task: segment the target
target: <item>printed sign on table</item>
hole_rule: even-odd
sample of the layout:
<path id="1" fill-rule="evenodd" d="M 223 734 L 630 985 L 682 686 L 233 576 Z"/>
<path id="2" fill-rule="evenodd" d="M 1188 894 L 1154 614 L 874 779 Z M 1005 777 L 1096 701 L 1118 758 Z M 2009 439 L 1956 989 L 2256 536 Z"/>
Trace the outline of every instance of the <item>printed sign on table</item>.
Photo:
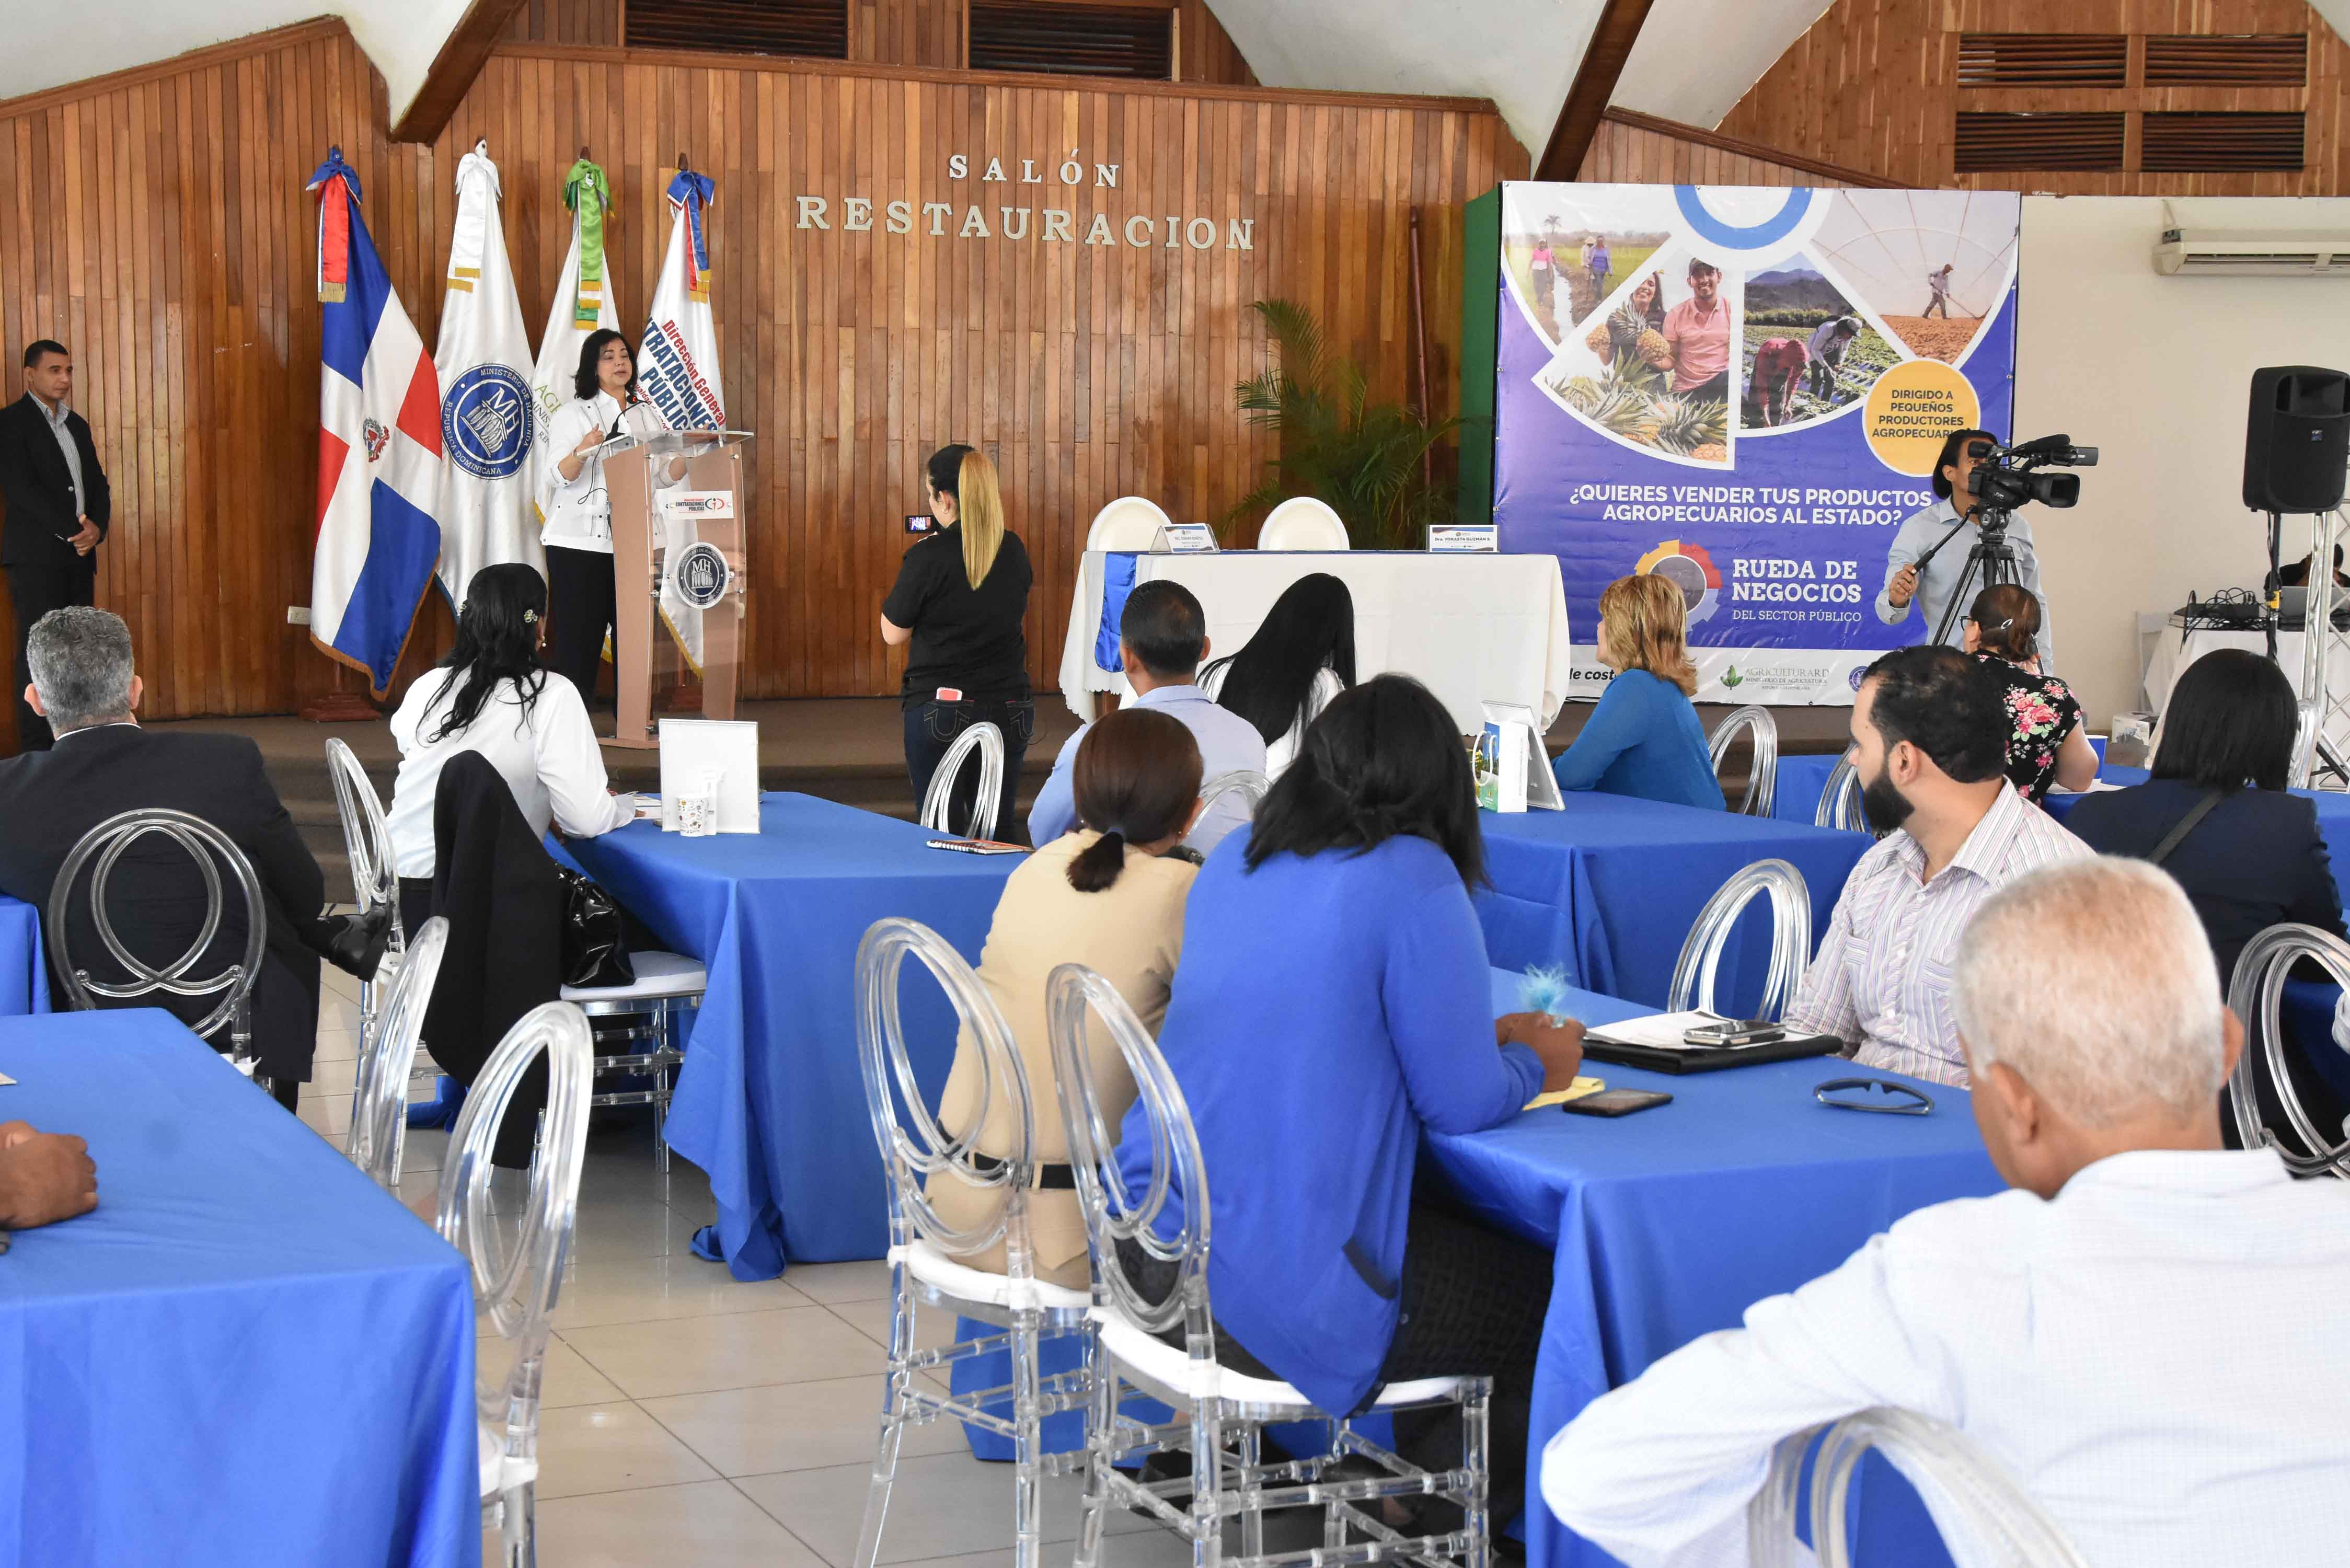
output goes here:
<path id="1" fill-rule="evenodd" d="M 1683 587 L 1702 701 L 1848 704 L 1861 670 L 1882 651 L 1922 638 L 1913 612 L 1889 626 L 1877 614 L 1887 551 L 1902 519 L 1934 502 L 1929 481 L 1944 436 L 1959 427 L 2011 434 L 2020 198 L 2012 193 L 1509 182 L 1502 187 L 1492 504 L 1504 551 L 1554 553 L 1562 563 L 1571 625 L 1596 628 L 1598 593 L 1617 576 L 1658 571 Z M 1575 648 L 1575 691 L 1594 697 L 1610 676 L 1588 643 Z"/>

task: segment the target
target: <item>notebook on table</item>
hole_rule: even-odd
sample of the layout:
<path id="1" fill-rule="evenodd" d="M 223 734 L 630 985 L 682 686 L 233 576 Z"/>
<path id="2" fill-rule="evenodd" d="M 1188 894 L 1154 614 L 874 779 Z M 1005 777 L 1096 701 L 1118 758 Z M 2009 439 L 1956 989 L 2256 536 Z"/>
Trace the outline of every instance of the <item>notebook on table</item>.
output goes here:
<path id="1" fill-rule="evenodd" d="M 1845 1043 L 1832 1035 L 1790 1033 L 1773 1041 L 1742 1046 L 1689 1045 L 1681 1037 L 1691 1027 L 1726 1022 L 1721 1015 L 1700 1011 L 1653 1014 L 1613 1023 L 1586 1032 L 1584 1043 L 1585 1060 L 1637 1067 L 1675 1075 L 1837 1054 Z"/>

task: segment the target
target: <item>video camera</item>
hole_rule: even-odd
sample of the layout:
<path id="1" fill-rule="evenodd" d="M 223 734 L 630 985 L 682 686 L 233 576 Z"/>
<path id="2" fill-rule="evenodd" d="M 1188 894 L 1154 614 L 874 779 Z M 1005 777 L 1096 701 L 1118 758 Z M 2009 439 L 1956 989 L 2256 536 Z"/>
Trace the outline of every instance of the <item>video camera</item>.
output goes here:
<path id="1" fill-rule="evenodd" d="M 2064 509 L 2076 504 L 2081 483 L 2076 474 L 2034 472 L 2043 467 L 2091 467 L 2098 462 L 2098 449 L 2073 445 L 2069 435 L 2060 434 L 2004 447 L 1987 438 L 1970 441 L 1968 451 L 1975 464 L 1969 477 L 1968 493 L 1986 513 L 2006 513 L 2031 502 Z"/>

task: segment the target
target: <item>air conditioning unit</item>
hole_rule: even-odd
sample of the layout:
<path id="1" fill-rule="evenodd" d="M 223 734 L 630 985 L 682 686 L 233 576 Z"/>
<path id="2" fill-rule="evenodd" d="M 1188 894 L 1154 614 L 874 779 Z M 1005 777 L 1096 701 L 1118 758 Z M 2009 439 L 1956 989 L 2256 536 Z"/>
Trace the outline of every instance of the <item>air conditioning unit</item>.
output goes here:
<path id="1" fill-rule="evenodd" d="M 2152 254 L 2156 270 L 2164 275 L 2350 275 L 2350 231 L 2303 231 L 2187 227 L 2178 222 L 2168 203 L 2164 204 L 2165 227 Z"/>

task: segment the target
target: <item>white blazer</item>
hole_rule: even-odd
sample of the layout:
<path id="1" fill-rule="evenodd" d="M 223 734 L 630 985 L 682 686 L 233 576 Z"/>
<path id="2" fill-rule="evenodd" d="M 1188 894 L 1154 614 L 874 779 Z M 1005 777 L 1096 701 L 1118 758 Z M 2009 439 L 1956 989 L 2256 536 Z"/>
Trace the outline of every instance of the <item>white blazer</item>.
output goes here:
<path id="1" fill-rule="evenodd" d="M 655 404 L 640 401 L 623 410 L 617 400 L 600 389 L 592 399 L 570 400 L 549 420 L 549 458 L 540 476 L 538 498 L 544 518 L 542 545 L 612 554 L 611 511 L 600 456 L 591 453 L 583 461 L 576 479 L 564 482 L 558 464 L 591 430 L 609 434 L 618 424 L 623 432 L 642 437 L 661 433 L 669 428 Z M 667 488 L 666 464 L 655 469 L 655 487 Z"/>

